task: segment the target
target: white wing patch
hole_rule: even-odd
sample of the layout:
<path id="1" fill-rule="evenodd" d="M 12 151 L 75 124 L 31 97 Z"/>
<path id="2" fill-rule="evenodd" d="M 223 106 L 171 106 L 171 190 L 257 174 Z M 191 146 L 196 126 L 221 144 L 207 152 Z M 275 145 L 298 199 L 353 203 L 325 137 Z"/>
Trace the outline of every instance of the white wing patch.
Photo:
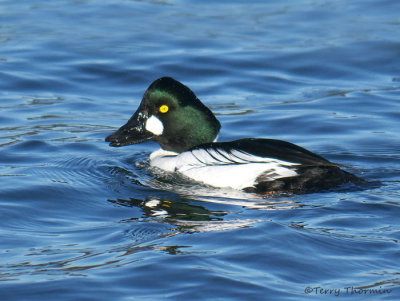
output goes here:
<path id="1" fill-rule="evenodd" d="M 254 186 L 258 177 L 262 175 L 263 181 L 272 181 L 279 178 L 295 176 L 297 175 L 296 171 L 291 167 L 299 164 L 271 158 L 256 156 L 240 150 L 234 150 L 227 152 L 222 149 L 216 149 L 211 148 L 207 149 L 196 149 L 178 154 L 174 157 L 169 154 L 164 155 L 159 151 L 153 153 L 150 158 L 151 160 L 150 165 L 169 171 L 176 171 L 188 177 L 200 182 L 216 187 L 229 187 L 237 189 L 241 189 Z"/>

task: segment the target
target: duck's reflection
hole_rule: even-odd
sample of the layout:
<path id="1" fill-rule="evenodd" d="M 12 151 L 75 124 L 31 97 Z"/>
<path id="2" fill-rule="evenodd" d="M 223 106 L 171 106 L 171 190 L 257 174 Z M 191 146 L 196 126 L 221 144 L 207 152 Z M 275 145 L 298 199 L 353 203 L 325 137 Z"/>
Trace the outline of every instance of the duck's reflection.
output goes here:
<path id="1" fill-rule="evenodd" d="M 109 200 L 109 201 L 119 205 L 130 207 L 137 207 L 141 208 L 144 213 L 146 217 L 154 217 L 159 216 L 164 218 L 173 219 L 177 219 L 191 221 L 202 221 L 221 220 L 226 213 L 221 211 L 211 211 L 207 209 L 202 206 L 194 205 L 177 201 L 164 200 L 153 197 L 149 197 L 144 200 L 132 198 L 128 200 L 121 199 L 113 200 Z"/>
<path id="2" fill-rule="evenodd" d="M 144 214 L 143 218 L 149 218 L 154 222 L 167 223 L 177 227 L 177 232 L 203 232 L 228 230 L 246 227 L 258 222 L 258 219 L 240 218 L 239 209 L 246 207 L 256 209 L 266 210 L 289 209 L 301 206 L 295 202 L 286 200 L 276 201 L 269 201 L 257 202 L 245 200 L 231 200 L 206 197 L 202 199 L 196 198 L 196 201 L 206 202 L 204 206 L 190 203 L 187 199 L 179 200 L 171 200 L 155 197 L 148 197 L 145 199 L 135 199 L 137 198 L 109 200 L 111 202 L 123 206 L 140 208 Z M 205 208 L 207 203 L 222 204 L 226 203 L 228 209 L 224 210 L 214 210 Z"/>

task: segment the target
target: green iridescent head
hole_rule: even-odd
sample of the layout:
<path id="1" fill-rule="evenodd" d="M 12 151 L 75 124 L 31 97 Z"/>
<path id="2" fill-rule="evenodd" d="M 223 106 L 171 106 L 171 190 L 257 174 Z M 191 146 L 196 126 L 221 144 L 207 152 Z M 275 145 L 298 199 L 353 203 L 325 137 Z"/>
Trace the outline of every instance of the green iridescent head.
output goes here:
<path id="1" fill-rule="evenodd" d="M 163 149 L 176 152 L 181 152 L 201 144 L 214 141 L 217 136 L 221 126 L 219 122 L 214 115 L 196 96 L 188 87 L 170 77 L 163 77 L 153 82 L 144 94 L 142 101 L 138 109 L 125 125 L 121 127 L 118 131 L 106 138 L 111 146 L 121 146 L 139 143 L 149 140 L 153 140 L 159 143 Z"/>

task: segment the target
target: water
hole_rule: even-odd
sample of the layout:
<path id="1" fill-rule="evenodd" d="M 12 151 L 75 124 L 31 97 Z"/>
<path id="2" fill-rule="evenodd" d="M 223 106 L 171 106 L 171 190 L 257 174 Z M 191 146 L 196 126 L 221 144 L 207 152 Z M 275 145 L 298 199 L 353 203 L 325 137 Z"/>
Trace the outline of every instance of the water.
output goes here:
<path id="1" fill-rule="evenodd" d="M 115 1 L 23 1 L 2 0 L 0 4 L 0 277 L 0 300 L 160 300 L 232 299 L 245 300 L 302 300 L 344 297 L 355 300 L 362 298 L 395 300 L 400 298 L 399 256 L 400 222 L 400 152 L 399 118 L 400 114 L 400 22 L 398 1 L 236 1 Z M 111 149 L 103 139 L 126 121 L 136 109 L 146 88 L 154 79 L 166 75 L 174 77 L 192 88 L 203 102 L 213 110 L 223 125 L 220 135 L 220 141 L 249 137 L 277 138 L 294 142 L 334 161 L 357 168 L 355 173 L 370 181 L 381 181 L 382 185 L 359 191 L 341 191 L 276 198 L 266 198 L 225 189 L 210 189 L 195 183 L 185 183 L 172 176 L 158 176 L 148 170 L 147 156 L 158 146 L 152 143 Z"/>

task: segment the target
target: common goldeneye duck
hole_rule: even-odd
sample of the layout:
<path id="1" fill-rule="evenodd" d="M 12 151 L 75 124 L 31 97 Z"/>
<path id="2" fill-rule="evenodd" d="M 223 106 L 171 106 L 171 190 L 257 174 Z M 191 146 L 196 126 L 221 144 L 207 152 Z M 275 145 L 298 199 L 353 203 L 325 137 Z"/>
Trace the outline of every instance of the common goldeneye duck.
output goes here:
<path id="1" fill-rule="evenodd" d="M 227 187 L 260 193 L 273 192 L 305 193 L 333 188 L 346 183 L 354 183 L 358 184 L 365 181 L 339 168 L 337 164 L 330 162 L 322 157 L 294 144 L 279 140 L 250 138 L 237 140 L 229 142 L 216 142 L 221 125 L 214 115 L 196 96 L 188 87 L 170 77 L 164 77 L 154 81 L 145 92 L 142 101 L 137 110 L 125 125 L 105 139 L 112 146 L 124 146 L 154 140 L 162 147 L 150 155 L 150 165 L 171 172 L 177 172 L 197 181 L 216 187 Z"/>

